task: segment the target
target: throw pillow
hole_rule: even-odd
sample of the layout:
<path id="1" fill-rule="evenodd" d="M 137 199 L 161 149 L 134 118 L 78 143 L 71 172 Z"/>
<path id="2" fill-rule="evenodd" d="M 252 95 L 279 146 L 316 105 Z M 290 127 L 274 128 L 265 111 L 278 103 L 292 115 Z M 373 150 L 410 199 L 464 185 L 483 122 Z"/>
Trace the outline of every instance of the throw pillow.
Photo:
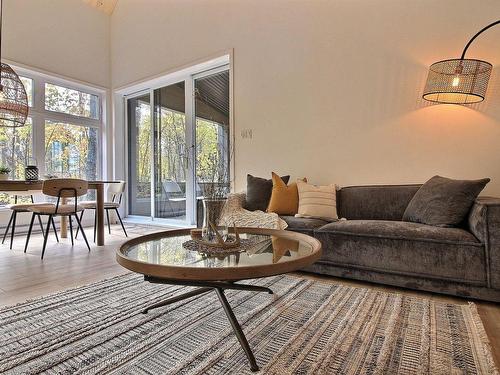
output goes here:
<path id="1" fill-rule="evenodd" d="M 297 183 L 299 201 L 298 212 L 295 217 L 316 218 L 333 221 L 338 219 L 336 205 L 336 185 L 334 184 L 323 186 L 316 186 L 300 180 Z"/>
<path id="2" fill-rule="evenodd" d="M 455 180 L 439 176 L 434 176 L 424 184 L 419 189 L 409 203 L 403 215 L 403 221 L 408 221 L 443 227 L 451 227 L 460 225 L 466 218 L 476 198 L 490 180 L 489 178 L 477 180 Z"/>
<path id="3" fill-rule="evenodd" d="M 273 186 L 272 180 L 253 176 L 249 174 L 247 176 L 247 183 L 246 198 L 244 206 L 245 210 L 254 211 L 258 210 L 262 211 L 266 211 L 270 200 Z M 280 178 L 287 184 L 289 180 L 290 176 L 289 175 L 283 176 Z"/>
<path id="4" fill-rule="evenodd" d="M 297 184 L 294 182 L 287 186 L 287 185 L 278 175 L 273 172 L 272 175 L 272 179 L 273 185 L 271 197 L 268 208 L 267 207 L 267 212 L 273 212 L 279 215 L 295 215 L 298 210 L 298 195 Z M 307 181 L 306 178 L 302 180 Z"/>

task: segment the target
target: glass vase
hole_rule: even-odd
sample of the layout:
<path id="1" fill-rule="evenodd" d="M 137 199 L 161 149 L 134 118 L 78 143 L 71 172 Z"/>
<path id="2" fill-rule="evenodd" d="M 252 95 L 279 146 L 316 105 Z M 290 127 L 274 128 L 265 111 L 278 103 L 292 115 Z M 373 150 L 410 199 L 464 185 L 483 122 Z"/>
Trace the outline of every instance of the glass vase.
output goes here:
<path id="1" fill-rule="evenodd" d="M 211 224 L 214 226 L 222 237 L 224 241 L 227 239 L 228 230 L 227 226 L 220 224 L 221 219 L 224 207 L 226 203 L 226 198 L 204 198 L 203 201 L 203 216 L 202 237 L 204 241 L 217 242 L 217 237 L 214 229 Z"/>

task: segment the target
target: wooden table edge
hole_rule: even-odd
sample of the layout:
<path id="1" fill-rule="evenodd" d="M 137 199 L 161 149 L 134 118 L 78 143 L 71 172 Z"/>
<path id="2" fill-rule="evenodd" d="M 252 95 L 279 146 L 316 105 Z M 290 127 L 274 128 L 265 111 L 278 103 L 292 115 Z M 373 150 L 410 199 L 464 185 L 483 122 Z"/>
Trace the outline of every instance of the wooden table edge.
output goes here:
<path id="1" fill-rule="evenodd" d="M 305 234 L 289 231 L 259 228 L 237 228 L 243 233 L 269 235 L 273 235 L 281 237 L 305 242 L 312 246 L 312 253 L 308 256 L 303 257 L 285 262 L 280 262 L 261 265 L 237 267 L 212 268 L 202 267 L 195 267 L 168 265 L 160 265 L 134 260 L 125 256 L 123 252 L 132 246 L 152 240 L 168 237 L 173 237 L 183 235 L 189 235 L 190 229 L 182 229 L 157 232 L 134 238 L 123 243 L 116 251 L 116 259 L 118 263 L 128 270 L 145 275 L 174 280 L 216 281 L 239 280 L 272 276 L 287 273 L 301 269 L 313 263 L 319 259 L 321 255 L 321 243 L 316 239 Z"/>

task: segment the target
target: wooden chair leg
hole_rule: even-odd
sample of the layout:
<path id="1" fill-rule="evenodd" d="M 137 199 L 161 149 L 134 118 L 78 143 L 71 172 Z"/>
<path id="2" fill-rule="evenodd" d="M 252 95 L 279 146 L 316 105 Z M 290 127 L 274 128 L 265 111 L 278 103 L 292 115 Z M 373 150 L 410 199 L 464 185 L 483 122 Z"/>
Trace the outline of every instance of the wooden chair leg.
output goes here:
<path id="1" fill-rule="evenodd" d="M 13 214 L 12 226 L 10 242 L 10 247 L 8 248 L 12 249 L 13 242 L 15 231 L 16 222 L 17 216 L 17 211 L 14 211 Z"/>
<path id="2" fill-rule="evenodd" d="M 73 247 L 74 245 L 73 232 L 73 228 L 72 217 L 73 216 L 69 215 L 69 223 L 70 231 L 71 243 Z"/>
<path id="3" fill-rule="evenodd" d="M 85 210 L 82 210 L 80 216 L 80 221 L 82 221 L 84 213 Z M 79 227 L 77 226 L 75 237 L 75 239 L 77 238 L 79 231 Z"/>
<path id="4" fill-rule="evenodd" d="M 106 211 L 106 215 L 107 219 L 108 231 L 110 235 L 111 233 L 110 222 L 109 215 L 109 211 L 108 209 L 104 210 Z"/>
<path id="5" fill-rule="evenodd" d="M 96 239 L 97 223 L 97 211 L 95 208 L 94 213 L 94 243 L 96 243 Z"/>
<path id="6" fill-rule="evenodd" d="M 79 219 L 77 214 L 74 215 L 76 219 L 81 232 L 87 246 L 90 253 L 90 247 L 86 236 L 81 223 Z"/>
<path id="7" fill-rule="evenodd" d="M 14 213 L 14 211 L 12 211 L 11 214 L 8 224 L 5 231 L 4 236 L 3 234 L 2 244 L 4 244 L 4 242 L 8 233 L 10 227 L 13 219 Z"/>
<path id="8" fill-rule="evenodd" d="M 122 220 L 118 210 L 119 209 L 115 208 L 115 211 L 120 223 L 124 233 L 127 238 L 128 236 L 128 235 L 126 231 Z"/>
<path id="9" fill-rule="evenodd" d="M 45 234 L 42 251 L 41 258 L 42 260 L 44 257 L 44 255 L 46 247 L 48 237 L 51 224 L 52 222 L 53 228 L 55 231 L 55 227 L 52 214 L 51 216 L 50 214 L 47 223 Z"/>
<path id="10" fill-rule="evenodd" d="M 53 231 L 54 231 L 57 242 L 59 242 L 59 238 L 57 232 L 57 231 L 54 220 L 52 215 L 50 215 L 49 218 L 49 222 L 48 222 L 49 224 L 52 223 Z"/>
<path id="11" fill-rule="evenodd" d="M 26 253 L 29 242 L 30 237 L 32 232 L 33 225 L 35 217 L 35 215 L 37 214 L 33 213 L 31 219 L 29 229 L 26 240 L 24 251 L 24 253 Z M 37 216 L 39 216 L 38 214 Z"/>

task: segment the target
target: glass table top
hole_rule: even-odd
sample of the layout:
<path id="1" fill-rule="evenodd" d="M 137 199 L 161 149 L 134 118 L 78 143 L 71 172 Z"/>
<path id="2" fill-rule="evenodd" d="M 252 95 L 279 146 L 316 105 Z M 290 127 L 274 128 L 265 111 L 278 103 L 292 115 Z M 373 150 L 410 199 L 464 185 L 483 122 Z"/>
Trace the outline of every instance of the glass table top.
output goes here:
<path id="1" fill-rule="evenodd" d="M 188 229 L 161 232 L 134 238 L 124 243 L 116 252 L 117 263 L 130 270 L 151 277 L 172 280 L 207 281 L 231 281 L 262 277 L 281 274 L 301 269 L 311 264 L 320 258 L 321 252 L 321 245 L 319 241 L 312 237 L 299 233 L 289 231 L 254 228 L 238 228 L 243 247 L 236 252 L 213 255 L 208 255 L 186 247 L 185 242 L 192 240 Z"/>
<path id="2" fill-rule="evenodd" d="M 302 240 L 299 235 L 293 238 L 276 235 L 243 233 L 239 235 L 245 244 L 243 251 L 234 250 L 236 252 L 213 255 L 208 255 L 195 250 L 186 249 L 183 244 L 192 239 L 189 234 L 151 239 L 121 248 L 121 255 L 132 261 L 161 266 L 199 268 L 230 268 L 260 266 L 288 262 L 303 258 L 307 258 L 317 251 L 313 243 Z"/>

